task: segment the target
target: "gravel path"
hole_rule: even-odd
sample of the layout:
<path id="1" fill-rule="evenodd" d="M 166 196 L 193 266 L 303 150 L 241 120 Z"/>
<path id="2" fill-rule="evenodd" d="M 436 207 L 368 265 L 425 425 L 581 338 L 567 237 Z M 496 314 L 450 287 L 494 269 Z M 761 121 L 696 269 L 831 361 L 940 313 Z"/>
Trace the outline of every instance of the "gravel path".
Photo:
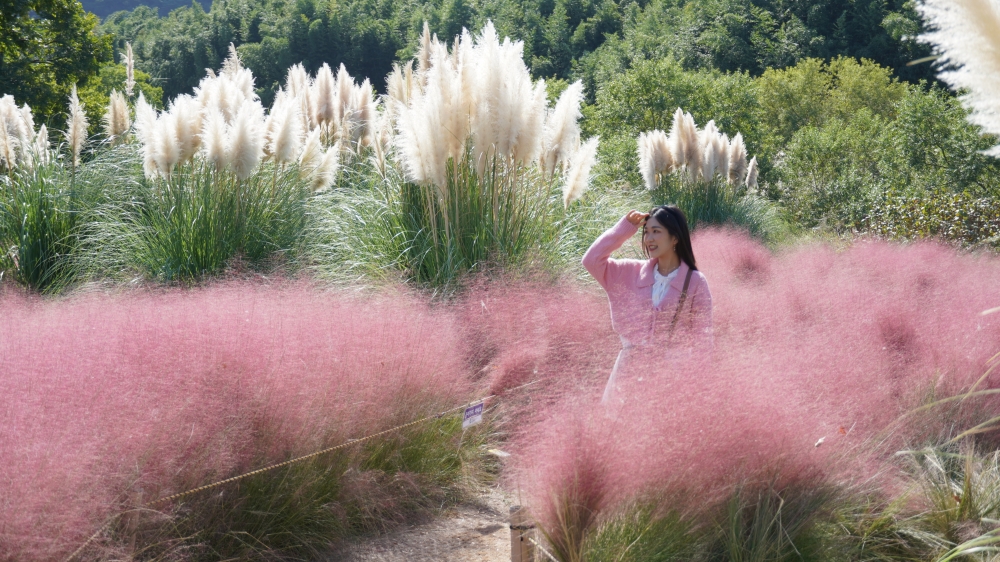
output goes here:
<path id="1" fill-rule="evenodd" d="M 321 559 L 320 562 L 401 562 L 408 561 L 467 562 L 510 562 L 510 534 L 508 519 L 510 501 L 498 490 L 487 490 L 477 501 L 464 503 L 424 522 L 410 525 L 383 536 L 350 545 Z"/>

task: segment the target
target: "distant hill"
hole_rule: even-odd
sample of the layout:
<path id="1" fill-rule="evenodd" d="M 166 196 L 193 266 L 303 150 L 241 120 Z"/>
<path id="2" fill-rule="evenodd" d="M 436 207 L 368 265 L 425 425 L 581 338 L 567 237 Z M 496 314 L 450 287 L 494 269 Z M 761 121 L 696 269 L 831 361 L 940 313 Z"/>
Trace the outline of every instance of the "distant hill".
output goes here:
<path id="1" fill-rule="evenodd" d="M 112 13 L 123 10 L 131 10 L 141 5 L 145 5 L 157 9 L 160 16 L 164 16 L 172 10 L 182 6 L 186 6 L 191 4 L 191 0 L 82 0 L 82 4 L 87 11 L 94 13 L 103 20 L 106 17 Z M 211 2 L 209 1 L 202 4 L 210 6 Z"/>

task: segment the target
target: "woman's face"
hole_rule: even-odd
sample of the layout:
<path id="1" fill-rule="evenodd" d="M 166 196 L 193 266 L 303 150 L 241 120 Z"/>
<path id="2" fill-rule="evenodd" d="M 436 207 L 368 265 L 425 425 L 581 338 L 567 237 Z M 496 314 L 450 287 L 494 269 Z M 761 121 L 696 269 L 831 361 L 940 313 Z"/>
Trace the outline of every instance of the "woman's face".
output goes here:
<path id="1" fill-rule="evenodd" d="M 678 241 L 677 237 L 669 233 L 666 228 L 659 223 L 652 215 L 645 222 L 643 234 L 643 244 L 649 257 L 660 259 L 675 254 L 675 247 Z"/>

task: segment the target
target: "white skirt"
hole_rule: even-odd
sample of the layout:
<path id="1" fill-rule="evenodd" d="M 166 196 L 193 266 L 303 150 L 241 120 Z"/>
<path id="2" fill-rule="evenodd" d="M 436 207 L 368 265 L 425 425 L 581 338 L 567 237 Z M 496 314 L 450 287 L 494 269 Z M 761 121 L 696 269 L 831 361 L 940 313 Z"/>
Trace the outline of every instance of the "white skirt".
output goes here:
<path id="1" fill-rule="evenodd" d="M 621 388 L 622 378 L 634 346 L 624 338 L 622 338 L 622 349 L 618 355 L 605 388 L 601 402 L 606 406 L 612 406 L 617 407 L 623 405 L 625 397 Z"/>

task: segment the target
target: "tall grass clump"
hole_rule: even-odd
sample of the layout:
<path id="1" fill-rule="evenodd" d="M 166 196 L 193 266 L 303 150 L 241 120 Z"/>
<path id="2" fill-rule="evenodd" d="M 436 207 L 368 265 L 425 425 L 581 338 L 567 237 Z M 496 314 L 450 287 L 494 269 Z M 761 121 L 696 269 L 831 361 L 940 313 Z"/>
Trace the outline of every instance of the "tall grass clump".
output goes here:
<path id="1" fill-rule="evenodd" d="M 674 204 L 682 208 L 694 227 L 700 224 L 732 224 L 748 229 L 752 234 L 766 238 L 773 238 L 782 234 L 783 224 L 776 207 L 756 192 L 758 172 L 756 156 L 748 162 L 745 144 L 740 133 L 731 139 L 717 129 L 714 121 L 710 121 L 702 130 L 698 129 L 692 116 L 677 108 L 669 134 L 656 130 L 640 134 L 637 141 L 640 171 L 655 205 Z"/>
<path id="2" fill-rule="evenodd" d="M 329 188 L 337 178 L 342 155 L 368 141 L 375 106 L 369 84 L 357 86 L 343 68 L 336 80 L 326 64 L 312 81 L 299 64 L 290 70 L 287 86 L 279 92 L 269 112 L 265 111 L 253 89 L 254 79 L 233 50 L 218 74 L 210 71 L 191 95 L 182 95 L 173 100 L 166 111 L 158 113 L 139 95 L 134 126 L 139 140 L 145 180 L 137 191 L 104 212 L 117 227 L 99 229 L 112 239 L 132 243 L 133 267 L 159 279 L 194 279 L 215 273 L 237 260 L 256 268 L 295 261 L 300 249 L 308 196 Z M 122 119 L 108 117 L 109 133 L 114 138 L 115 124 Z M 116 111 L 114 97 L 108 115 Z"/>
<path id="3" fill-rule="evenodd" d="M 901 452 L 937 446 L 996 414 L 997 373 L 989 361 L 1000 351 L 1000 317 L 980 314 L 1000 299 L 996 283 L 1000 262 L 988 254 L 960 254 L 931 242 L 903 246 L 862 241 L 840 251 L 813 243 L 793 247 L 776 256 L 743 234 L 703 229 L 693 237 L 699 265 L 713 287 L 715 343 L 712 353 L 688 356 L 650 354 L 630 368 L 630 398 L 621 410 L 597 403 L 619 347 L 615 340 L 568 336 L 587 348 L 585 364 L 577 366 L 572 355 L 535 362 L 540 374 L 575 383 L 548 387 L 552 395 L 529 412 L 514 438 L 515 464 L 510 480 L 525 493 L 539 524 L 562 561 L 586 558 L 589 548 L 625 556 L 631 542 L 612 546 L 610 536 L 635 538 L 640 529 L 622 525 L 645 525 L 674 537 L 689 525 L 698 555 L 682 559 L 798 559 L 799 553 L 814 552 L 817 559 L 870 548 L 866 553 L 915 550 L 930 558 L 939 544 L 945 551 L 986 530 L 991 492 L 981 493 L 980 526 L 948 535 L 911 522 L 928 518 L 913 486 Z M 565 297 L 581 303 L 603 298 L 583 291 Z M 941 401 L 971 389 L 989 391 L 963 400 Z M 898 508 L 860 509 L 867 502 L 887 506 L 902 496 Z M 996 440 L 986 433 L 978 442 L 990 452 Z M 520 311 L 542 305 L 525 294 Z M 658 498 L 644 515 L 635 511 L 651 498 Z M 639 542 L 655 546 L 659 539 L 645 534 Z M 552 317 L 530 321 L 554 326 Z"/>
<path id="4" fill-rule="evenodd" d="M 18 282 L 37 291 L 46 291 L 63 286 L 73 276 L 70 259 L 78 244 L 75 226 L 74 189 L 72 180 L 54 160 L 49 144 L 47 128 L 43 124 L 36 132 L 31 109 L 26 105 L 17 107 L 11 95 L 0 97 L 0 168 L 4 173 L 0 179 L 0 275 L 6 272 Z M 70 104 L 70 129 L 66 136 L 71 139 L 71 156 L 77 159 L 82 141 L 78 130 L 86 125 L 74 91 Z"/>
<path id="5" fill-rule="evenodd" d="M 596 153 L 597 138 L 581 142 L 578 124 L 583 84 L 569 86 L 553 109 L 549 110 L 544 81 L 533 82 L 523 60 L 523 43 L 500 38 L 489 21 L 475 39 L 465 30 L 450 49 L 425 29 L 415 71 L 412 63 L 396 67 L 388 79 L 387 109 L 394 123 L 393 151 L 403 171 L 403 182 L 387 192 L 405 243 L 405 263 L 413 278 L 426 282 L 447 282 L 472 269 L 491 264 L 506 266 L 524 263 L 553 239 L 550 227 L 560 199 L 564 207 L 579 198 L 587 186 Z"/>
<path id="6" fill-rule="evenodd" d="M 461 495 L 467 474 L 474 474 L 482 437 L 476 430 L 461 437 L 461 420 L 453 416 L 165 504 L 142 506 L 159 498 L 358 438 L 463 404 L 473 397 L 461 352 L 460 328 L 451 315 L 403 294 L 369 295 L 326 293 L 302 286 L 268 287 L 235 284 L 193 290 L 111 296 L 89 295 L 55 301 L 4 294 L 0 322 L 0 443 L 0 551 L 4 560 L 62 560 L 112 517 L 80 559 L 270 559 L 286 555 L 306 556 L 355 533 L 381 530 L 416 511 Z"/>

